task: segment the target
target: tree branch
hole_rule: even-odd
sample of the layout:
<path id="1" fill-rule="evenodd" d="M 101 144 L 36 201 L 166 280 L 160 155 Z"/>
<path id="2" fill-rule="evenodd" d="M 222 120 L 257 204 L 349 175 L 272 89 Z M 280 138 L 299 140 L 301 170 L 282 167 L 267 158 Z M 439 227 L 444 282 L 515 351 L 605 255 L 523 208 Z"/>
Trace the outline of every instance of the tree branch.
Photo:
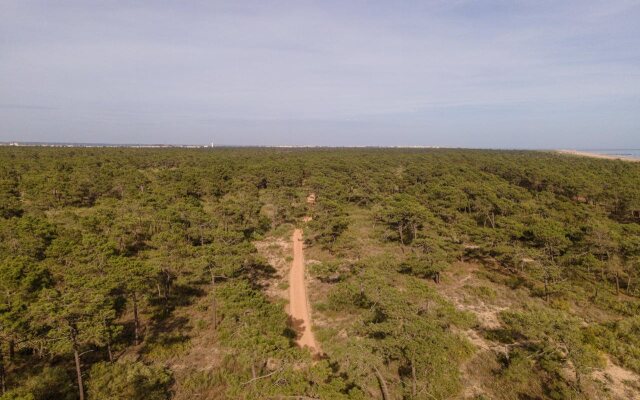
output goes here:
<path id="1" fill-rule="evenodd" d="M 250 379 L 250 380 L 243 383 L 240 385 L 244 386 L 257 380 L 265 378 L 275 374 L 276 373 L 282 370 L 282 368 L 280 368 L 268 374 L 264 375 L 254 378 Z"/>

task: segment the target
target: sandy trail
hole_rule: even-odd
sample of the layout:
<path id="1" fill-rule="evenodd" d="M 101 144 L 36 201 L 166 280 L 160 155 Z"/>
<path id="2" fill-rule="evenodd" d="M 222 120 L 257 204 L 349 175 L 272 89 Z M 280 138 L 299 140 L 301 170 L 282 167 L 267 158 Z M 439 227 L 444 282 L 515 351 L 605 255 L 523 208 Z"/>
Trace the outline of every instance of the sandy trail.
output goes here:
<path id="1" fill-rule="evenodd" d="M 316 342 L 314 335 L 311 329 L 311 325 L 310 308 L 306 291 L 305 276 L 305 267 L 303 249 L 303 233 L 301 229 L 295 229 L 292 236 L 293 246 L 293 259 L 289 277 L 289 311 L 298 335 L 297 342 L 301 347 L 308 347 L 314 355 L 320 352 Z"/>

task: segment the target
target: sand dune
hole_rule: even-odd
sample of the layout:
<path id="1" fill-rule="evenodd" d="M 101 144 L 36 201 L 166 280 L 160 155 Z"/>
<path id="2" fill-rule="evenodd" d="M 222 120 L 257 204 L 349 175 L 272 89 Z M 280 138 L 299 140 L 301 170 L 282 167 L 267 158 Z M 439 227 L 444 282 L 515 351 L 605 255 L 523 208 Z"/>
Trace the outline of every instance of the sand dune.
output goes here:
<path id="1" fill-rule="evenodd" d="M 557 153 L 569 155 L 588 157 L 594 158 L 616 160 L 621 160 L 635 162 L 640 162 L 640 159 L 638 159 L 626 156 L 616 155 L 612 155 L 592 153 L 583 151 L 571 150 L 556 150 Z"/>

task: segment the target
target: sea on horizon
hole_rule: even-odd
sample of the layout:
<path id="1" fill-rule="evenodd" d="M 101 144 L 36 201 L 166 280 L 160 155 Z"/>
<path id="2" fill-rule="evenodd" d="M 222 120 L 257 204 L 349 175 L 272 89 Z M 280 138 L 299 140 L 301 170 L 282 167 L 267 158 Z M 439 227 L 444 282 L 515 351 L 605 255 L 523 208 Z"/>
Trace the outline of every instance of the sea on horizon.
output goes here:
<path id="1" fill-rule="evenodd" d="M 618 156 L 632 158 L 636 159 L 640 159 L 640 149 L 585 149 L 581 151 L 589 153 L 605 155 Z"/>

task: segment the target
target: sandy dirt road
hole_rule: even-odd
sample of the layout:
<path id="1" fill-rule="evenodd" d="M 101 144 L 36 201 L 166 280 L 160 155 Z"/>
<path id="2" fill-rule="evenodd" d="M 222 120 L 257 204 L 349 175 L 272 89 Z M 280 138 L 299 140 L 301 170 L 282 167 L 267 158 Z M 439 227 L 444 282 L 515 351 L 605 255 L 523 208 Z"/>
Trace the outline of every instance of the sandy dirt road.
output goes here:
<path id="1" fill-rule="evenodd" d="M 311 329 L 311 323 L 310 308 L 306 289 L 305 276 L 305 266 L 303 250 L 303 233 L 301 229 L 295 229 L 292 236 L 293 248 L 293 259 L 289 276 L 289 312 L 293 321 L 294 328 L 298 334 L 297 343 L 302 347 L 308 347 L 314 355 L 320 352 L 313 333 Z"/>

